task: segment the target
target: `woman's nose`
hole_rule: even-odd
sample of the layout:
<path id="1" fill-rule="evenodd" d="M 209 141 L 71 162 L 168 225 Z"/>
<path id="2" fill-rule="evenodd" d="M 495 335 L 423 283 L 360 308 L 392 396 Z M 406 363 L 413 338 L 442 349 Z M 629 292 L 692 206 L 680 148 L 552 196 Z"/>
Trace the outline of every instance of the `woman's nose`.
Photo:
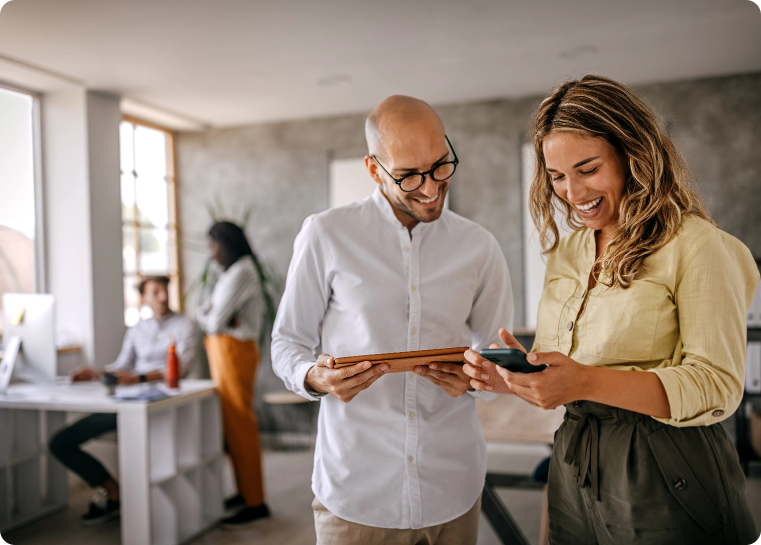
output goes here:
<path id="1" fill-rule="evenodd" d="M 586 188 L 581 184 L 571 179 L 569 179 L 567 183 L 567 198 L 570 202 L 574 203 L 578 203 L 583 201 L 583 199 L 587 192 Z"/>

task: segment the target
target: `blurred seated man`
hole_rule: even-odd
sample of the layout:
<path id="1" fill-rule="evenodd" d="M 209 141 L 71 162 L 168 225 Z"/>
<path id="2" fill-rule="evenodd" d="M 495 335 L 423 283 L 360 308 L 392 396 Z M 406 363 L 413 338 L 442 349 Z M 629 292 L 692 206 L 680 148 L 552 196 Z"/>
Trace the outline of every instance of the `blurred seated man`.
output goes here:
<path id="1" fill-rule="evenodd" d="M 145 277 L 137 287 L 140 294 L 140 302 L 149 306 L 153 312 L 152 318 L 141 321 L 126 332 L 121 351 L 116 361 L 103 369 L 83 368 L 72 373 L 72 381 L 88 381 L 98 379 L 104 371 L 116 374 L 121 385 L 163 380 L 169 346 L 174 343 L 183 376 L 195 361 L 196 332 L 194 322 L 185 315 L 171 311 L 168 302 L 168 288 L 169 278 L 161 276 Z M 103 434 L 117 430 L 117 415 L 112 413 L 95 413 L 58 432 L 51 440 L 49 447 L 51 453 L 65 466 L 78 475 L 93 488 L 102 489 L 92 497 L 87 514 L 80 516 L 84 525 L 96 525 L 119 517 L 120 510 L 119 495 L 119 485 L 100 462 L 80 448 L 82 444 Z"/>

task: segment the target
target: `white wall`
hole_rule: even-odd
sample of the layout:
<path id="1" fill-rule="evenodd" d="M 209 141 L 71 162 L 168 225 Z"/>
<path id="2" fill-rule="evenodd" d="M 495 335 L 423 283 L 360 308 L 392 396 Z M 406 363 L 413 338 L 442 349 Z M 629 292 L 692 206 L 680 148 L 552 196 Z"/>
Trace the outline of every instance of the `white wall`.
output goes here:
<path id="1" fill-rule="evenodd" d="M 101 366 L 112 361 L 117 355 L 124 330 L 123 317 L 121 245 L 121 218 L 119 188 L 118 124 L 121 117 L 117 98 L 92 93 L 75 86 L 67 86 L 44 93 L 41 99 L 46 245 L 46 266 L 49 292 L 56 296 L 58 333 L 71 342 L 81 344 L 85 363 Z"/>
<path id="2" fill-rule="evenodd" d="M 56 328 L 71 341 L 82 345 L 85 362 L 94 361 L 94 323 L 92 309 L 92 256 L 90 250 L 89 177 L 87 153 L 86 90 L 78 88 L 64 88 L 44 94 L 41 101 L 43 185 L 44 189 L 46 241 L 46 267 L 49 292 L 56 296 Z"/>

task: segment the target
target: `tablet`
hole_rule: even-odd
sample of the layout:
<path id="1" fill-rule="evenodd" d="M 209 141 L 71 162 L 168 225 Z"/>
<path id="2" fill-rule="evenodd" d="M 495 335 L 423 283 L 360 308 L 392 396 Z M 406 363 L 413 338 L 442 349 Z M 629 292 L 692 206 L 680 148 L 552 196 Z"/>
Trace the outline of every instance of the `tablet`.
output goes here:
<path id="1" fill-rule="evenodd" d="M 470 347 L 455 347 L 439 349 L 414 351 L 366 355 L 339 358 L 335 358 L 334 369 L 340 368 L 366 361 L 370 361 L 374 365 L 385 363 L 390 367 L 387 373 L 412 371 L 417 366 L 428 365 L 435 362 L 449 362 L 462 364 L 464 360 L 464 353 Z"/>

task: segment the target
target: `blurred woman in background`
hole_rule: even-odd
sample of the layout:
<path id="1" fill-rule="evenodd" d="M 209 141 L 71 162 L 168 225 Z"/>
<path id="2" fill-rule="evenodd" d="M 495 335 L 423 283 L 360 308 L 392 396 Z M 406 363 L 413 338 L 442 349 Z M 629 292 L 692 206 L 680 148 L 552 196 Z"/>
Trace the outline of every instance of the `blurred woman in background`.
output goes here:
<path id="1" fill-rule="evenodd" d="M 258 425 L 253 406 L 254 386 L 260 353 L 257 341 L 262 321 L 263 301 L 258 262 L 242 229 L 231 222 L 219 222 L 212 226 L 208 234 L 212 257 L 223 269 L 209 298 L 200 306 L 197 319 L 206 334 L 205 341 L 211 375 L 216 383 L 221 405 L 225 438 L 235 475 L 238 494 L 226 500 L 225 505 L 228 510 L 238 509 L 236 513 L 222 521 L 223 528 L 241 528 L 269 517 L 269 510 L 265 502 Z"/>
<path id="2" fill-rule="evenodd" d="M 548 495 L 549 535 L 552 545 L 643 544 L 651 545 L 748 544 L 758 538 L 745 496 L 745 481 L 734 446 L 720 422 L 736 411 L 742 397 L 746 359 L 746 314 L 760 275 L 748 248 L 716 226 L 691 186 L 688 168 L 649 108 L 624 85 L 598 75 L 564 83 L 540 104 L 533 131 L 537 167 L 530 194 L 530 211 L 548 259 L 534 345 L 526 360 L 535 365 L 547 365 L 540 373 L 520 374 L 497 368 L 469 349 L 465 369 L 475 389 L 514 394 L 545 409 L 566 405 L 565 420 L 557 432 L 549 470 Z M 555 218 L 556 207 L 575 231 L 560 240 Z M 509 348 L 523 349 L 504 328 L 499 335 Z"/>

